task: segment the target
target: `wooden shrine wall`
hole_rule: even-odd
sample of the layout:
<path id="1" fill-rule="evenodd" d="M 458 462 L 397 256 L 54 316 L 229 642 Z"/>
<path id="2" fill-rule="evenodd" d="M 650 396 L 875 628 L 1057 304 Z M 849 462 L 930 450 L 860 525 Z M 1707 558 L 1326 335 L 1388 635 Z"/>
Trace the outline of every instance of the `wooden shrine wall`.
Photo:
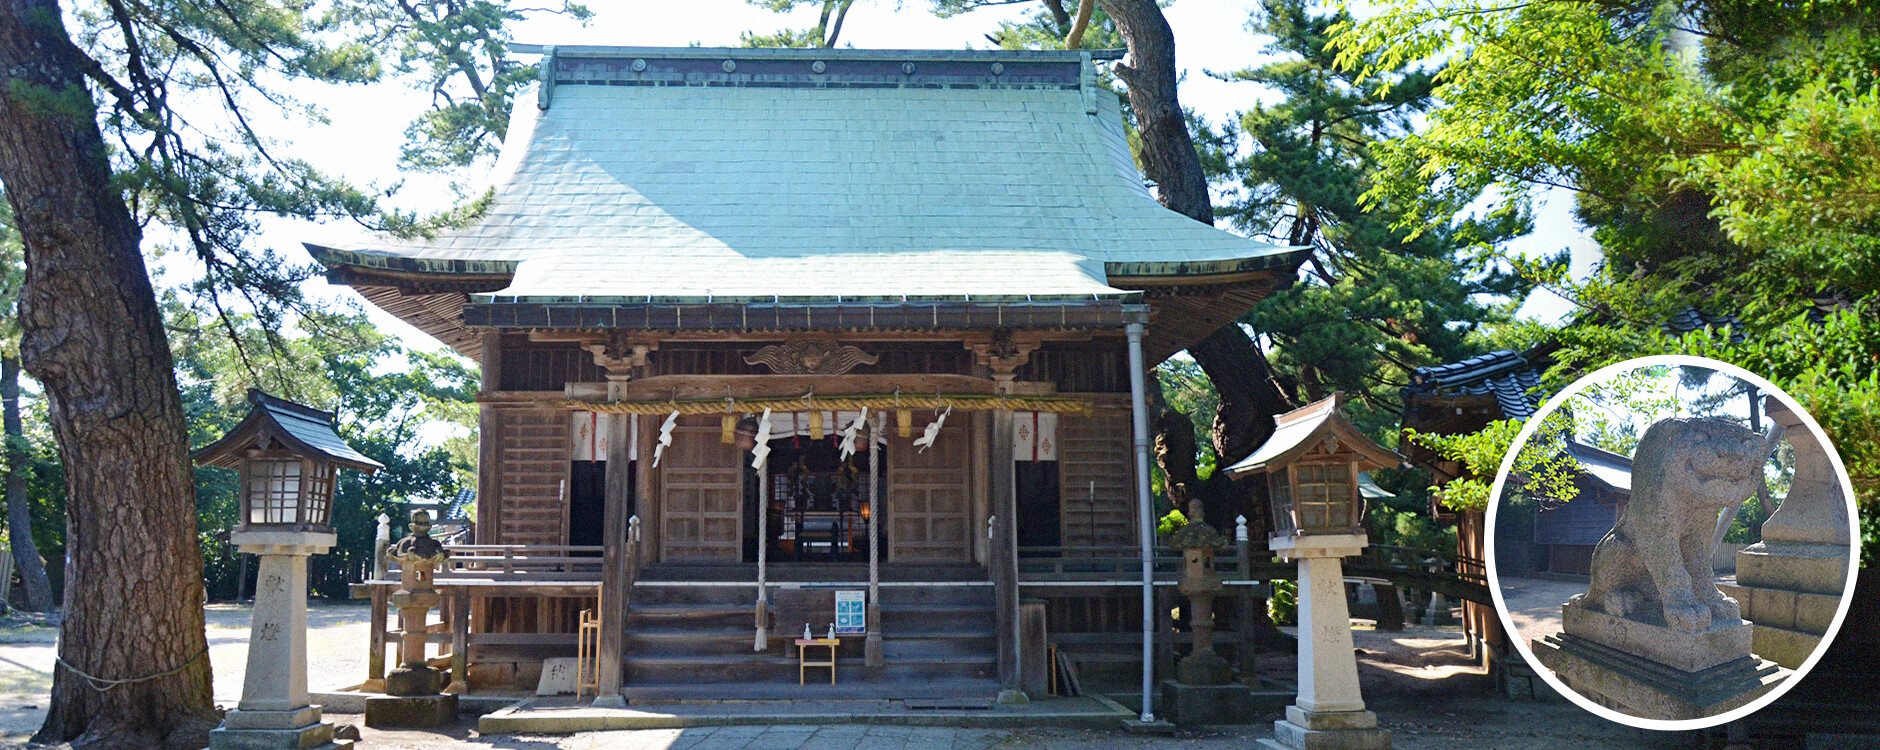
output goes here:
<path id="1" fill-rule="evenodd" d="M 496 409 L 498 478 L 496 484 L 500 492 L 500 506 L 494 539 L 484 543 L 528 545 L 566 545 L 566 503 L 562 497 L 562 484 L 568 477 L 570 456 L 568 411 L 559 408 L 504 405 Z"/>
<path id="2" fill-rule="evenodd" d="M 980 436 L 970 413 L 954 412 L 932 447 L 922 453 L 910 440 L 889 434 L 886 471 L 888 475 L 887 532 L 891 561 L 965 562 L 971 559 L 973 536 L 972 443 Z M 919 435 L 924 424 L 932 415 L 922 414 L 916 417 L 915 435 Z"/>
<path id="3" fill-rule="evenodd" d="M 664 455 L 658 469 L 660 480 L 660 531 L 661 559 L 667 562 L 739 562 L 742 554 L 741 519 L 743 500 L 743 467 L 748 459 L 733 446 L 721 442 L 720 418 L 716 415 L 683 415 L 673 430 L 672 443 Z"/>
<path id="4" fill-rule="evenodd" d="M 1062 416 L 1059 422 L 1060 519 L 1064 546 L 1128 546 L 1136 543 L 1135 479 L 1130 413 L 1105 411 L 1090 417 Z"/>

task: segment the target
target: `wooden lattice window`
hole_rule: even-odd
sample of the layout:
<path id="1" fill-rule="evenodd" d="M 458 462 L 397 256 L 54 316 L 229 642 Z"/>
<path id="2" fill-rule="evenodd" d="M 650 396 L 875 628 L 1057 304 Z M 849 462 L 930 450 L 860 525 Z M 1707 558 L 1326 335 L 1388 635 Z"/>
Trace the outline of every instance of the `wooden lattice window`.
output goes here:
<path id="1" fill-rule="evenodd" d="M 252 458 L 245 463 L 244 498 L 249 524 L 264 525 L 296 524 L 300 522 L 299 513 L 302 488 L 303 462 L 300 458 Z"/>

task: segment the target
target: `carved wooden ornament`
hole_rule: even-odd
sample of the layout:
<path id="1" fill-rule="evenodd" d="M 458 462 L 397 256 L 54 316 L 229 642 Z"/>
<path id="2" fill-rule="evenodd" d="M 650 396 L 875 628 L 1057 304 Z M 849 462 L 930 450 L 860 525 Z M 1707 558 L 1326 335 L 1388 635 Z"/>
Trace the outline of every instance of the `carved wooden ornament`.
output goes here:
<path id="1" fill-rule="evenodd" d="M 747 364 L 763 364 L 777 374 L 796 375 L 810 374 L 821 375 L 841 375 L 862 364 L 875 364 L 879 358 L 856 347 L 825 340 L 809 339 L 793 339 L 782 344 L 766 346 L 744 359 Z"/>

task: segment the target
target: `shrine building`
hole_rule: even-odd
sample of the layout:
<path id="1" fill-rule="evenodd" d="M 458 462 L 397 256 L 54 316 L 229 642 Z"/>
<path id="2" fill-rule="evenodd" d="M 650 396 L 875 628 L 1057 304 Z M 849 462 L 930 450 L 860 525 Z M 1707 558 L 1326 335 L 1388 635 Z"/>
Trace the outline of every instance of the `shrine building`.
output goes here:
<path id="1" fill-rule="evenodd" d="M 1039 688 L 1020 599 L 1044 599 L 1053 642 L 1121 643 L 1140 629 L 1138 572 L 1149 499 L 1144 373 L 1292 282 L 1308 250 L 1267 245 L 1201 224 L 1158 205 L 1130 155 L 1118 94 L 1099 81 L 1097 67 L 1121 52 L 517 47 L 542 54 L 539 89 L 518 98 L 486 208 L 471 224 L 421 239 L 376 238 L 307 244 L 332 280 L 482 365 L 476 535 L 437 576 L 455 632 L 433 634 L 469 689 L 534 686 L 545 659 L 575 656 L 583 610 L 596 624 L 601 697 L 730 697 L 800 678 L 794 639 L 833 628 L 836 591 L 864 591 L 866 621 L 846 620 L 834 688 L 816 671 L 802 688 L 879 697 L 944 696 Z"/>

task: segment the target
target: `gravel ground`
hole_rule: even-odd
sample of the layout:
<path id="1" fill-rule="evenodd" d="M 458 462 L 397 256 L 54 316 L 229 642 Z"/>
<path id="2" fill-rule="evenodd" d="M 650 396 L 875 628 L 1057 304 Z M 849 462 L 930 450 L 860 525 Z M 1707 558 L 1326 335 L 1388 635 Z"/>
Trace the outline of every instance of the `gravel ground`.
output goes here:
<path id="1" fill-rule="evenodd" d="M 1399 750 L 1603 748 L 1653 750 L 1691 747 L 1690 737 L 1647 732 L 1609 723 L 1568 704 L 1507 701 L 1499 696 L 1489 678 L 1469 662 L 1457 628 L 1411 627 L 1400 633 L 1378 633 L 1361 625 L 1353 632 L 1365 695 Z M 1276 713 L 1251 726 L 1209 728 L 1166 736 L 1133 735 L 1120 730 L 1022 729 L 868 726 L 861 725 L 720 727 L 583 733 L 569 736 L 478 736 L 473 718 L 441 730 L 387 732 L 362 728 L 361 750 L 466 750 L 474 747 L 507 750 L 686 750 L 823 748 L 881 748 L 888 750 L 1100 750 L 1110 748 L 1193 748 L 1199 750 L 1243 750 L 1272 735 L 1271 720 L 1282 718 Z M 18 744 L 39 727 L 49 686 L 56 630 L 48 626 L 0 625 L 0 746 Z M 309 672 L 315 690 L 353 684 L 364 677 L 367 607 L 353 603 L 314 603 L 309 610 Z M 246 648 L 248 608 L 234 605 L 211 605 L 206 612 L 218 703 L 231 707 L 239 695 Z M 1274 656 L 1261 662 L 1263 671 L 1285 675 L 1293 670 L 1291 657 Z M 360 725 L 359 715 L 331 714 L 333 722 Z"/>
<path id="2" fill-rule="evenodd" d="M 50 692 L 57 636 L 56 626 L 13 618 L 0 625 L 0 746 L 25 740 L 43 722 L 46 696 Z M 308 642 L 310 687 L 316 691 L 356 684 L 365 677 L 369 607 L 366 603 L 344 602 L 335 603 L 316 600 L 308 604 Z M 205 608 L 206 632 L 214 678 L 214 695 L 219 706 L 232 707 L 240 698 L 246 660 L 251 608 L 246 605 L 212 604 Z"/>

